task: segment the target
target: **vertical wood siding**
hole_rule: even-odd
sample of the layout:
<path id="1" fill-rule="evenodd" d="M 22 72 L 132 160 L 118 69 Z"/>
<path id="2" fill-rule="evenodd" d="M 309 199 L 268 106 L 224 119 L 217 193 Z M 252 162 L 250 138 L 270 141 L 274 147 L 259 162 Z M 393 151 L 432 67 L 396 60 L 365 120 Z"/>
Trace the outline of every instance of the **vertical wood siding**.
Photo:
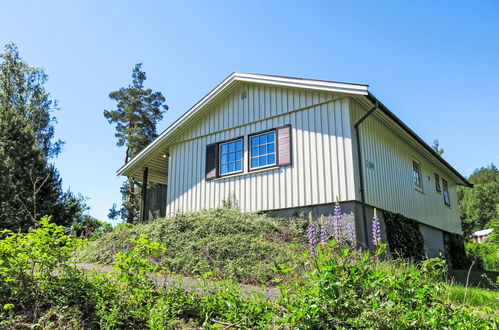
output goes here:
<path id="1" fill-rule="evenodd" d="M 394 212 L 400 213 L 408 217 L 437 228 L 456 233 L 461 233 L 458 203 L 456 191 L 456 183 L 452 178 L 451 174 L 432 163 L 428 158 L 414 148 L 397 133 L 384 124 L 377 116 L 373 115 L 363 122 L 360 129 L 361 133 L 361 146 L 365 179 L 366 202 L 370 205 Z M 446 206 L 441 193 L 436 192 L 434 172 L 439 174 L 440 178 L 446 180 L 449 184 L 449 191 L 451 202 L 451 207 Z M 423 192 L 417 191 L 414 186 L 413 176 L 412 157 L 421 162 L 423 185 Z M 350 103 L 352 123 L 358 120 L 368 110 L 352 99 Z M 358 173 L 356 173 L 356 179 L 358 187 Z"/>
<path id="2" fill-rule="evenodd" d="M 338 197 L 340 201 L 354 200 L 355 196 L 349 103 L 347 98 L 341 99 L 334 94 L 245 83 L 238 86 L 213 107 L 201 110 L 207 113 L 176 138 L 177 143 L 169 146 L 170 152 L 167 203 L 167 215 L 220 206 L 223 200 L 233 195 L 242 211 L 271 210 L 334 202 Z M 291 124 L 292 152 L 292 165 L 268 170 L 248 173 L 248 134 Z M 206 145 L 234 138 L 244 135 L 244 174 L 205 181 Z"/>

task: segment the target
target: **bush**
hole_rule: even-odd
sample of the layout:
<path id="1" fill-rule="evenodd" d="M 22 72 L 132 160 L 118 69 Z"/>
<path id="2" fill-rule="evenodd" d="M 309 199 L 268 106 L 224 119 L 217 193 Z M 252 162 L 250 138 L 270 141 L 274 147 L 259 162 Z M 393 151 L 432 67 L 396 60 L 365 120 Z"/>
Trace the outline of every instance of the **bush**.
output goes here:
<path id="1" fill-rule="evenodd" d="M 174 272 L 186 274 L 202 274 L 210 271 L 215 278 L 230 279 L 245 283 L 270 282 L 274 275 L 272 268 L 279 264 L 286 264 L 292 267 L 299 267 L 303 258 L 289 247 L 304 242 L 306 221 L 299 219 L 275 218 L 262 214 L 244 213 L 234 209 L 220 208 L 179 215 L 166 219 L 159 219 L 151 223 L 117 228 L 76 251 L 74 259 L 81 262 L 113 263 L 119 251 L 128 251 L 133 247 L 129 238 L 136 238 L 144 233 L 167 248 L 166 253 L 155 259 L 158 264 Z"/>
<path id="2" fill-rule="evenodd" d="M 499 246 L 497 245 L 486 243 L 469 242 L 465 244 L 466 254 L 474 261 L 478 268 L 491 271 L 499 271 Z"/>
<path id="3" fill-rule="evenodd" d="M 387 211 L 383 211 L 383 215 L 386 228 L 387 237 L 390 249 L 395 255 L 407 259 L 411 259 L 420 261 L 425 259 L 424 242 L 422 235 L 419 229 L 419 225 L 417 221 L 405 217 L 400 214 L 391 213 Z"/>
<path id="4" fill-rule="evenodd" d="M 64 234 L 64 228 L 53 225 L 44 218 L 40 227 L 25 234 L 3 233 L 6 237 L 0 241 L 1 281 L 3 293 L 8 293 L 7 300 L 2 302 L 0 327 L 9 328 L 20 327 L 102 329 L 131 328 L 136 329 L 159 329 L 184 327 L 285 328 L 389 328 L 494 328 L 493 311 L 481 318 L 464 307 L 454 308 L 442 299 L 442 287 L 438 281 L 444 270 L 442 260 L 433 259 L 414 264 L 400 260 L 378 261 L 384 246 L 374 256 L 348 248 L 339 248 L 333 242 L 319 244 L 317 252 L 303 254 L 303 258 L 313 267 L 313 271 L 305 278 L 281 285 L 273 300 L 266 297 L 261 290 L 249 291 L 233 281 L 215 282 L 207 280 L 201 288 L 183 289 L 181 281 L 167 287 L 158 287 L 150 275 L 162 271 L 152 260 L 165 252 L 162 244 L 143 235 L 129 241 L 130 249 L 115 254 L 117 272 L 107 273 L 97 272 L 87 275 L 67 263 L 67 254 L 75 242 Z M 33 305 L 39 312 L 32 316 Z M 284 273 L 286 268 L 278 267 Z M 24 289 L 21 283 L 28 284 Z"/>

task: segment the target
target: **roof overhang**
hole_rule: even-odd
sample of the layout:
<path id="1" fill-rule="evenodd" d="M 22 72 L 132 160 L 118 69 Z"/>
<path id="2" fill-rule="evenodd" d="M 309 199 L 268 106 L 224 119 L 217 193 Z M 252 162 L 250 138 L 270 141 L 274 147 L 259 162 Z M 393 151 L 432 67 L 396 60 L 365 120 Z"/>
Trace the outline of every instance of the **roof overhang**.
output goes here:
<path id="1" fill-rule="evenodd" d="M 117 175 L 122 175 L 131 176 L 136 175 L 152 156 L 153 154 L 166 152 L 168 144 L 175 132 L 192 119 L 201 110 L 207 105 L 215 101 L 224 94 L 230 90 L 239 82 L 247 82 L 272 85 L 286 87 L 326 91 L 356 95 L 368 95 L 368 85 L 329 81 L 289 77 L 270 75 L 234 72 L 226 78 L 164 131 L 152 142 L 126 164 L 117 171 Z"/>
<path id="2" fill-rule="evenodd" d="M 420 145 L 440 163 L 456 176 L 462 185 L 473 187 L 471 183 L 437 153 L 423 140 L 372 94 L 368 90 L 368 85 L 364 84 L 360 84 L 301 78 L 251 73 L 234 72 L 226 78 L 179 118 L 138 154 L 117 171 L 117 175 L 133 176 L 142 171 L 143 167 L 150 162 L 159 161 L 158 155 L 164 155 L 168 154 L 168 145 L 172 143 L 175 133 L 190 122 L 190 120 L 196 118 L 203 108 L 219 99 L 240 82 L 246 82 L 271 85 L 294 88 L 317 90 L 341 93 L 363 99 L 374 105 L 378 101 L 379 109 Z"/>

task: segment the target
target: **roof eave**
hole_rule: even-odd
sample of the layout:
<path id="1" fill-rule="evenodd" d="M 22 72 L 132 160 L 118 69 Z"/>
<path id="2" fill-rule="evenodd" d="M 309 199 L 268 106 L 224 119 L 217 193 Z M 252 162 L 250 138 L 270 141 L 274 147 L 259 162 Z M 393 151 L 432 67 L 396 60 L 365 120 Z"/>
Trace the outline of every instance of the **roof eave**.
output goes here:
<path id="1" fill-rule="evenodd" d="M 357 95 L 368 95 L 368 85 L 329 81 L 269 75 L 238 72 L 233 72 L 200 100 L 166 129 L 153 141 L 127 163 L 125 164 L 116 172 L 117 176 L 124 175 L 128 175 L 135 171 L 135 166 L 140 164 L 140 161 L 150 152 L 160 147 L 171 134 L 181 125 L 200 109 L 231 85 L 237 81 L 260 83 L 287 87 L 311 89 Z"/>
<path id="2" fill-rule="evenodd" d="M 468 187 L 473 188 L 473 184 L 470 182 L 452 166 L 444 159 L 430 146 L 411 129 L 381 102 L 369 91 L 367 97 L 374 105 L 377 101 L 380 109 L 391 119 L 395 122 L 427 150 L 439 161 L 443 164 L 461 180 L 463 185 Z"/>

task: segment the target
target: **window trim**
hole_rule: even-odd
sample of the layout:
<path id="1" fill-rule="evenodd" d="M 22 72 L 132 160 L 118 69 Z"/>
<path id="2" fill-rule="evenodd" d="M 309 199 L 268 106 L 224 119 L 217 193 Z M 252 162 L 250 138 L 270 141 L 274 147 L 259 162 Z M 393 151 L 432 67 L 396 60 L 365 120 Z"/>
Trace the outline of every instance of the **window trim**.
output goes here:
<path id="1" fill-rule="evenodd" d="M 248 136 L 248 172 L 252 172 L 257 171 L 264 169 L 268 169 L 272 168 L 279 167 L 278 160 L 278 147 L 277 138 L 278 140 L 277 132 L 277 128 L 272 128 L 270 129 L 269 129 L 250 134 Z M 257 136 L 269 133 L 270 132 L 274 132 L 274 148 L 275 160 L 273 164 L 270 164 L 262 166 L 255 167 L 251 167 L 251 161 L 252 157 L 251 150 L 252 146 L 251 145 L 251 138 Z"/>
<path id="2" fill-rule="evenodd" d="M 218 159 L 218 163 L 217 170 L 218 176 L 216 177 L 222 177 L 243 173 L 244 171 L 244 153 L 245 149 L 244 142 L 244 136 L 241 136 L 227 140 L 221 141 L 217 143 Z M 222 145 L 238 141 L 239 140 L 241 140 L 242 144 L 242 148 L 241 150 L 242 154 L 241 163 L 241 170 L 237 171 L 228 172 L 223 174 L 221 172 L 221 168 L 222 164 L 221 159 L 222 155 L 221 148 Z"/>
<path id="3" fill-rule="evenodd" d="M 416 190 L 423 193 L 424 191 L 424 185 L 423 172 L 421 164 L 421 162 L 417 159 L 413 157 L 411 157 L 411 169 L 412 179 L 413 185 L 415 189 Z M 419 168 L 419 172 L 420 186 L 416 185 L 414 178 L 414 162 L 415 162 L 418 164 Z"/>
<path id="4" fill-rule="evenodd" d="M 450 196 L 449 189 L 448 181 L 442 178 L 442 194 L 445 206 L 451 207 L 451 200 Z M 445 192 L 446 194 L 447 192 L 448 202 L 446 200 Z M 445 188 L 447 189 L 444 189 L 444 182 L 445 184 Z"/>
<path id="5" fill-rule="evenodd" d="M 440 175 L 436 173 L 434 173 L 435 185 L 436 192 L 439 194 L 442 194 L 442 186 L 440 182 L 441 180 Z"/>

